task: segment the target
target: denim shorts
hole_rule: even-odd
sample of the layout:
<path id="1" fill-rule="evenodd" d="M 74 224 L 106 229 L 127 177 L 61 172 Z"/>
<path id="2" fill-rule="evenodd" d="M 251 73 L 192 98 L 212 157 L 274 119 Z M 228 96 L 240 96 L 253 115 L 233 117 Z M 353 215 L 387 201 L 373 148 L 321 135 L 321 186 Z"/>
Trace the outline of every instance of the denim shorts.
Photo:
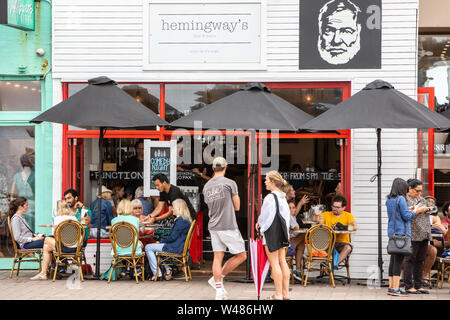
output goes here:
<path id="1" fill-rule="evenodd" d="M 43 248 L 44 243 L 45 239 L 45 238 L 26 243 L 23 246 L 24 249 L 36 249 Z"/>

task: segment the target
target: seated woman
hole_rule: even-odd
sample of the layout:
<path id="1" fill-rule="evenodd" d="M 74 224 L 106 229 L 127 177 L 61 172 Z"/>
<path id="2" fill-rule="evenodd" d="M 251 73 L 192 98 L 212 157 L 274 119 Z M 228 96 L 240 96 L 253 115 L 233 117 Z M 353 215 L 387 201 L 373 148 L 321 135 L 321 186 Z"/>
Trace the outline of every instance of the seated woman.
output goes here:
<path id="1" fill-rule="evenodd" d="M 119 215 L 111 220 L 111 225 L 114 225 L 115 223 L 123 221 L 132 224 L 139 231 L 139 219 L 133 215 L 132 216 L 133 211 L 131 201 L 124 199 L 119 202 L 117 209 L 117 214 Z M 116 248 L 118 255 L 132 255 L 132 246 L 126 248 L 122 248 L 116 245 Z M 135 253 L 137 255 L 141 255 L 143 246 L 141 241 L 138 242 Z M 111 255 L 114 255 L 114 251 L 112 248 Z M 136 236 L 139 237 L 138 233 Z"/>
<path id="2" fill-rule="evenodd" d="M 50 265 L 52 261 L 52 255 L 56 248 L 55 231 L 56 227 L 53 227 L 52 231 L 53 235 L 46 237 L 44 242 L 43 249 L 43 261 L 42 268 L 41 272 L 31 278 L 31 280 L 47 280 L 47 270 Z M 53 223 L 56 226 L 66 220 L 77 220 L 76 216 L 73 216 L 71 211 L 68 205 L 65 200 L 60 200 L 57 202 L 56 215 L 54 218 Z M 76 245 L 67 247 L 62 244 L 62 251 L 67 253 L 76 252 Z"/>
<path id="3" fill-rule="evenodd" d="M 439 216 L 437 211 L 429 215 L 430 220 L 431 230 L 431 234 L 442 234 L 442 239 L 433 239 L 429 244 L 427 250 L 423 268 L 423 278 L 426 285 L 431 286 L 426 279 L 428 279 L 432 268 L 435 263 L 437 256 L 440 256 L 445 249 L 445 240 L 447 237 L 447 228 L 442 222 Z M 443 208 L 443 212 L 445 212 L 445 205 Z M 436 203 L 433 201 L 429 201 L 433 204 Z"/>
<path id="4" fill-rule="evenodd" d="M 30 227 L 25 219 L 23 215 L 28 211 L 29 205 L 27 199 L 23 197 L 18 197 L 10 202 L 9 207 L 9 215 L 11 223 L 11 227 L 14 235 L 14 239 L 19 245 L 21 249 L 33 249 L 42 248 L 44 244 L 45 235 L 33 233 Z"/>
<path id="5" fill-rule="evenodd" d="M 305 233 L 300 233 L 290 238 L 290 243 L 287 255 L 295 255 L 296 265 L 296 269 L 292 272 L 294 272 L 294 278 L 299 281 L 303 280 L 302 279 L 301 270 L 302 262 L 305 246 Z M 297 223 L 296 212 L 296 207 L 295 202 L 292 200 L 288 202 L 290 213 L 290 231 L 294 231 L 299 229 L 299 224 Z"/>
<path id="6" fill-rule="evenodd" d="M 185 241 L 192 222 L 191 216 L 189 210 L 185 201 L 181 199 L 177 199 L 172 203 L 173 207 L 173 212 L 176 217 L 174 224 L 167 238 L 161 241 L 161 243 L 158 242 L 146 245 L 145 249 L 149 263 L 153 276 L 151 280 L 155 280 L 155 276 L 161 277 L 160 270 L 156 271 L 157 263 L 156 252 L 161 252 L 161 251 L 181 254 L 183 250 Z M 164 266 L 166 271 L 165 277 L 166 281 L 171 279 L 172 271 L 170 267 Z"/>
<path id="7" fill-rule="evenodd" d="M 135 199 L 131 201 L 131 203 L 132 211 L 134 216 L 139 219 L 140 224 L 141 223 L 145 220 L 145 216 L 142 214 L 143 210 L 143 206 L 141 201 L 139 199 Z M 141 228 L 140 230 L 139 228 L 139 239 L 140 239 L 144 246 L 150 243 L 154 243 L 155 241 L 153 237 L 154 231 L 155 230 L 146 230 L 145 228 Z"/>

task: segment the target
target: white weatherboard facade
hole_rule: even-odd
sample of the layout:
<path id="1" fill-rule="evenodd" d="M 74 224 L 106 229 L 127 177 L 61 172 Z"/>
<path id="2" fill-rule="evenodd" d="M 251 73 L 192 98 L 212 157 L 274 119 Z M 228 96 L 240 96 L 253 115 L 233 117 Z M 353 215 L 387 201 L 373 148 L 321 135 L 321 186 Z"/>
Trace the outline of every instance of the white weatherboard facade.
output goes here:
<path id="1" fill-rule="evenodd" d="M 391 83 L 397 89 L 413 98 L 417 97 L 417 38 L 418 0 L 382 0 L 382 68 L 378 70 L 298 70 L 299 34 L 299 0 L 260 0 L 265 10 L 261 13 L 264 25 L 261 53 L 264 57 L 265 70 L 217 70 L 205 68 L 194 70 L 144 70 L 144 25 L 148 24 L 144 17 L 144 7 L 148 4 L 148 0 L 53 0 L 53 55 L 54 105 L 62 100 L 61 82 L 84 81 L 102 74 L 120 82 L 234 82 L 275 82 L 350 81 L 353 95 L 374 79 L 383 79 Z M 374 277 L 370 270 L 375 270 L 378 263 L 377 248 L 377 183 L 368 181 L 376 172 L 376 137 L 374 129 L 352 130 L 351 169 L 351 190 L 352 212 L 360 229 L 352 238 L 354 250 L 351 256 L 351 274 L 353 278 L 365 278 Z M 387 238 L 386 233 L 387 218 L 384 202 L 392 181 L 396 177 L 409 178 L 414 176 L 417 163 L 417 135 L 414 129 L 382 129 L 382 149 L 383 245 L 384 274 L 386 278 L 389 257 L 386 253 Z M 54 154 L 55 166 L 53 190 L 54 204 L 61 194 L 61 137 L 61 127 L 55 124 Z"/>

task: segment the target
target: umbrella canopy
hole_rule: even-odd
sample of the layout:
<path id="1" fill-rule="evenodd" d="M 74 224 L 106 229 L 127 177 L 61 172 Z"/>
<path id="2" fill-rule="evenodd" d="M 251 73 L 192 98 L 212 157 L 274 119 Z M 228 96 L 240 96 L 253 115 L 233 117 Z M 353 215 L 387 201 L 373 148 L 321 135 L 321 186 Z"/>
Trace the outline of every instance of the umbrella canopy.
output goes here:
<path id="1" fill-rule="evenodd" d="M 205 106 L 205 107 L 175 121 L 169 125 L 173 127 L 190 128 L 194 128 L 194 121 L 202 121 L 202 127 L 209 129 L 269 129 L 276 129 L 282 131 L 297 131 L 298 126 L 312 119 L 313 117 L 270 91 L 272 90 L 260 83 L 249 83 L 241 90 Z"/>
<path id="2" fill-rule="evenodd" d="M 377 138 L 377 173 L 371 180 L 377 179 L 378 207 L 378 260 L 380 283 L 383 279 L 382 240 L 382 227 L 381 210 L 382 206 L 381 197 L 381 128 L 433 128 L 443 130 L 450 128 L 450 120 L 421 104 L 395 89 L 392 85 L 385 81 L 381 80 L 375 80 L 367 85 L 364 89 L 327 111 L 303 125 L 299 124 L 299 128 L 307 130 L 321 130 L 325 131 L 358 128 L 376 128 Z"/>
<path id="3" fill-rule="evenodd" d="M 73 125 L 79 127 L 89 129 L 97 129 L 101 127 L 110 128 L 144 128 L 159 125 L 168 125 L 168 123 L 128 94 L 118 87 L 116 82 L 106 77 L 102 76 L 88 80 L 88 86 L 31 120 L 32 123 L 39 123 L 45 121 Z"/>
<path id="4" fill-rule="evenodd" d="M 103 138 L 106 128 L 146 128 L 158 125 L 168 125 L 168 123 L 117 86 L 115 81 L 103 76 L 88 80 L 88 86 L 80 91 L 31 120 L 32 123 L 40 123 L 44 121 L 66 124 L 88 129 L 100 129 L 99 146 L 99 161 L 98 194 L 102 193 L 103 160 L 102 156 L 103 142 Z M 102 198 L 98 197 L 98 212 L 96 260 L 96 267 L 95 278 L 100 279 L 100 239 Z"/>
<path id="5" fill-rule="evenodd" d="M 304 125 L 298 124 L 298 128 L 309 130 L 338 130 L 360 128 L 423 128 L 448 129 L 450 126 L 450 121 L 434 111 L 397 90 L 392 85 L 385 81 L 381 80 L 375 80 L 369 84 L 363 89 L 339 104 L 318 116 Z"/>
<path id="6" fill-rule="evenodd" d="M 264 247 L 262 243 L 262 239 L 258 238 L 256 240 L 250 239 L 249 249 L 250 248 L 251 271 L 257 294 L 259 300 L 264 282 L 269 269 L 269 262 L 265 252 Z"/>

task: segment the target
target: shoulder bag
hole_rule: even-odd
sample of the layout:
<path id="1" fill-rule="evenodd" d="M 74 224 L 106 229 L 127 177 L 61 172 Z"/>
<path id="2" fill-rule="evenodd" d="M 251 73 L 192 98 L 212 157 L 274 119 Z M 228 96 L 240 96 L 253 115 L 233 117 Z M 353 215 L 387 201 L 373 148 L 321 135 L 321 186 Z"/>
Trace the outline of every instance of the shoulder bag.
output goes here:
<path id="1" fill-rule="evenodd" d="M 286 227 L 286 223 L 284 219 L 281 215 L 279 209 L 278 197 L 274 193 L 270 193 L 274 196 L 276 204 L 276 213 L 274 217 L 273 221 L 270 227 L 264 232 L 264 236 L 266 240 L 266 243 L 270 252 L 273 252 L 281 248 L 289 246 L 289 238 L 288 233 Z"/>
<path id="2" fill-rule="evenodd" d="M 388 254 L 394 254 L 407 256 L 412 254 L 411 236 L 406 235 L 407 226 L 405 221 L 405 235 L 400 235 L 396 234 L 396 223 L 397 203 L 397 199 L 395 200 L 394 217 L 394 235 L 390 236 L 389 239 L 387 249 Z"/>

